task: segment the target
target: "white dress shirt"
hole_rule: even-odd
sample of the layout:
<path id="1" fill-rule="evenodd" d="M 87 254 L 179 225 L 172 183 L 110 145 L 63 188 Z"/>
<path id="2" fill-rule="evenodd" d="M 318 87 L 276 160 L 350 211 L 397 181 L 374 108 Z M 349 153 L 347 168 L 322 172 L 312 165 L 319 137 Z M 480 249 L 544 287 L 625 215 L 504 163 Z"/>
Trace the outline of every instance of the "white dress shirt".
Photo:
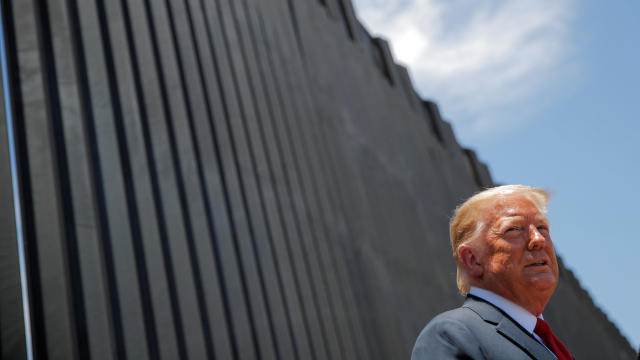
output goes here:
<path id="1" fill-rule="evenodd" d="M 490 303 L 502 310 L 527 331 L 539 342 L 546 348 L 546 346 L 542 340 L 534 331 L 538 318 L 520 306 L 505 298 L 491 291 L 477 287 L 471 287 L 469 293 Z M 542 313 L 538 317 L 543 320 Z M 555 355 L 552 351 L 547 348 L 551 353 Z"/>

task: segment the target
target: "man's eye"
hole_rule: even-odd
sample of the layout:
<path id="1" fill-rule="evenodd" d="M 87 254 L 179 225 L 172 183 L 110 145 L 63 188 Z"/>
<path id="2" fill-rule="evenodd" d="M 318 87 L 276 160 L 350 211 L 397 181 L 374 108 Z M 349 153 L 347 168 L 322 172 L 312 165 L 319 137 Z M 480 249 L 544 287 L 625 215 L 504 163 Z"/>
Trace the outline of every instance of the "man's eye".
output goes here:
<path id="1" fill-rule="evenodd" d="M 539 226 L 537 227 L 538 231 L 542 232 L 545 231 L 545 232 L 548 231 L 547 227 L 545 226 Z"/>
<path id="2" fill-rule="evenodd" d="M 505 231 L 508 232 L 518 231 L 521 229 L 518 227 L 510 227 Z"/>

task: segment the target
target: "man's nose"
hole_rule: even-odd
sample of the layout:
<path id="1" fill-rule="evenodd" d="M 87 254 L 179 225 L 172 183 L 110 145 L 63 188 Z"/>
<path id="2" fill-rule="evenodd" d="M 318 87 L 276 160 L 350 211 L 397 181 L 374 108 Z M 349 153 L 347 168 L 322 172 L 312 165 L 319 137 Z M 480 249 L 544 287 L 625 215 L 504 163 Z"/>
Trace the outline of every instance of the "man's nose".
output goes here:
<path id="1" fill-rule="evenodd" d="M 544 236 L 538 229 L 535 225 L 530 225 L 529 228 L 529 242 L 528 246 L 530 250 L 543 249 L 546 245 L 546 239 Z"/>

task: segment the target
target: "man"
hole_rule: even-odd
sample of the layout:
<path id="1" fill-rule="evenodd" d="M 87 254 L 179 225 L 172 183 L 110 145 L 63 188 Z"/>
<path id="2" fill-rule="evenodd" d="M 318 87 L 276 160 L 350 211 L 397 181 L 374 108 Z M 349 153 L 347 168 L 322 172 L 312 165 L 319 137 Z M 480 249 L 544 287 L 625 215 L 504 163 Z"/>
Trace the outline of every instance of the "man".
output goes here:
<path id="1" fill-rule="evenodd" d="M 474 195 L 456 209 L 450 225 L 450 238 L 457 267 L 457 282 L 460 292 L 468 297 L 462 307 L 440 314 L 430 321 L 418 337 L 412 355 L 412 360 L 439 359 L 552 359 L 568 360 L 573 359 L 562 343 L 555 337 L 542 317 L 542 313 L 558 282 L 558 267 L 553 245 L 550 237 L 548 220 L 545 215 L 549 194 L 543 190 L 521 185 L 508 185 L 489 189 Z"/>

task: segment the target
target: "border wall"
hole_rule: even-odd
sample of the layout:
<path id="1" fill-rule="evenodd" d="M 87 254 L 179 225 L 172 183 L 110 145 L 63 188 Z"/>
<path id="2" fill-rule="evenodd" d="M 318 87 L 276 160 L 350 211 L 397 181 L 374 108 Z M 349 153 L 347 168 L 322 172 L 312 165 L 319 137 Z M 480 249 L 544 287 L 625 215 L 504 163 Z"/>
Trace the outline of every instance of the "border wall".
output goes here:
<path id="1" fill-rule="evenodd" d="M 10 0 L 1 2 L 4 49 L 0 117 L 0 350 L 3 359 L 302 359 L 407 359 L 419 331 L 434 314 L 462 303 L 455 286 L 455 269 L 448 244 L 447 225 L 452 208 L 478 189 L 493 185 L 489 171 L 472 150 L 461 148 L 434 102 L 418 98 L 406 69 L 395 64 L 386 41 L 371 37 L 357 21 L 350 0 Z M 563 266 L 560 285 L 545 316 L 579 359 L 634 358 L 634 351 Z"/>

